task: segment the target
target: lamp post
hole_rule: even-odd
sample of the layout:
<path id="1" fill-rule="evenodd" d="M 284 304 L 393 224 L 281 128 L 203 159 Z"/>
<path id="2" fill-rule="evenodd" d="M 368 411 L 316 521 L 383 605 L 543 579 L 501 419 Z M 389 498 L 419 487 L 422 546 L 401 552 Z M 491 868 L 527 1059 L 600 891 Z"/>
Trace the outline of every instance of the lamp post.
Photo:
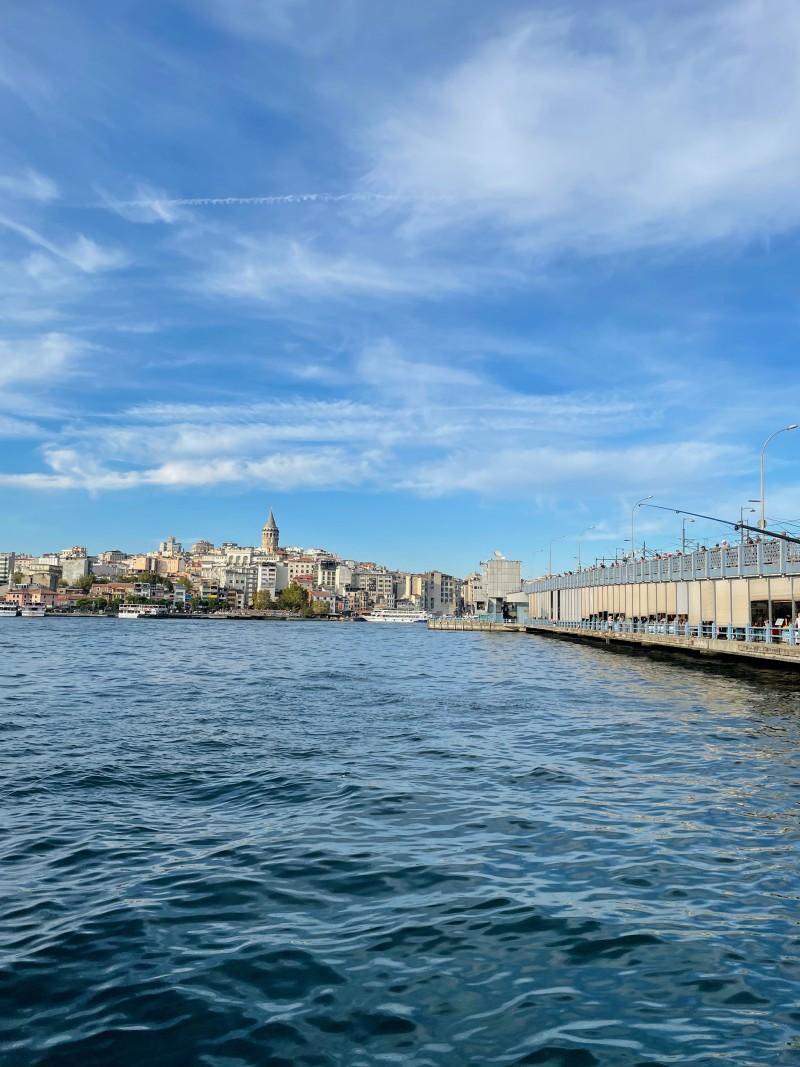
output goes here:
<path id="1" fill-rule="evenodd" d="M 687 522 L 694 523 L 696 519 L 684 517 L 682 521 L 682 528 L 681 551 L 684 555 L 686 551 L 686 532 L 685 528 Z"/>
<path id="2" fill-rule="evenodd" d="M 638 508 L 647 501 L 653 499 L 653 494 L 651 494 L 634 504 L 631 510 L 631 554 L 632 560 L 635 559 L 635 529 L 634 525 L 635 521 L 635 513 Z"/>
<path id="3" fill-rule="evenodd" d="M 763 531 L 766 527 L 765 504 L 765 473 L 764 458 L 766 449 L 770 442 L 778 435 L 783 432 L 793 431 L 799 428 L 800 424 L 790 424 L 775 431 L 767 438 L 762 447 L 760 455 L 760 513 L 759 528 Z"/>
<path id="4" fill-rule="evenodd" d="M 743 545 L 745 540 L 744 523 L 744 513 L 753 513 L 757 510 L 754 508 L 747 508 L 744 504 L 740 508 L 740 536 L 741 542 Z M 754 501 L 748 501 L 751 503 Z"/>

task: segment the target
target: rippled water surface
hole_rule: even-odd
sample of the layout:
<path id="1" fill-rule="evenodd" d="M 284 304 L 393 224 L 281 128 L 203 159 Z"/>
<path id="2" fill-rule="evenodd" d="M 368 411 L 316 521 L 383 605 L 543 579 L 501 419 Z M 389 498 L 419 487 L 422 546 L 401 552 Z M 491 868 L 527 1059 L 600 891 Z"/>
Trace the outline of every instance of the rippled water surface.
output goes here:
<path id="1" fill-rule="evenodd" d="M 770 675 L 733 677 L 520 635 L 429 633 L 423 628 L 294 623 L 15 619 L 0 621 L 0 1062 L 6 1065 L 427 1065 L 533 1064 L 572 1067 L 673 1064 L 772 1065 L 800 1063 L 798 811 L 800 684 Z"/>

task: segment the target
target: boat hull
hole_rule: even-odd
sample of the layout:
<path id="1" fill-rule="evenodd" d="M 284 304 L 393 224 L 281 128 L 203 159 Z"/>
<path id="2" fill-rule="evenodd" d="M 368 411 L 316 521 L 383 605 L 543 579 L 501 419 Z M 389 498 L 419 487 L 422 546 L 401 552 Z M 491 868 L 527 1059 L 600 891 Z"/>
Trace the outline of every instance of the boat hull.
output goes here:
<path id="1" fill-rule="evenodd" d="M 370 614 L 362 616 L 362 620 L 368 623 L 387 625 L 410 625 L 423 623 L 427 623 L 427 616 L 423 613 L 408 613 L 408 617 L 404 617 L 403 613 L 388 612 L 382 615 L 374 614 Z"/>

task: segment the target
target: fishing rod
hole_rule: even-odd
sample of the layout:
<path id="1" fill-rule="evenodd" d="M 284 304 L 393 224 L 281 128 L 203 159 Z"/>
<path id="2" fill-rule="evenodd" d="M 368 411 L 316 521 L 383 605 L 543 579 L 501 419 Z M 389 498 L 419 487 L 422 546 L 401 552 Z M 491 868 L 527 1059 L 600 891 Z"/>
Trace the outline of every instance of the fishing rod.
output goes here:
<path id="1" fill-rule="evenodd" d="M 684 515 L 716 522 L 732 527 L 734 531 L 745 530 L 800 545 L 800 538 L 793 537 L 788 534 L 752 526 L 743 522 L 734 522 L 717 517 L 689 511 L 683 509 L 643 503 L 639 506 L 668 511 L 675 514 Z"/>

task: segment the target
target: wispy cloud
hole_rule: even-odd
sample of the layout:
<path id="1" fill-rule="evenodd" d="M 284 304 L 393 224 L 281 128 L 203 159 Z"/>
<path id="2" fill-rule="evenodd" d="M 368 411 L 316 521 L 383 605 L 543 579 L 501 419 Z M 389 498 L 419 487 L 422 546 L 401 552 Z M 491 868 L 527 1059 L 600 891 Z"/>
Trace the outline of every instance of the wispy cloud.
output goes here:
<path id="1" fill-rule="evenodd" d="M 627 491 L 645 484 L 655 489 L 680 488 L 682 492 L 691 491 L 697 483 L 724 474 L 740 474 L 747 454 L 741 447 L 726 444 L 695 441 L 654 442 L 646 447 L 571 449 L 567 448 L 510 446 L 483 450 L 466 449 L 453 453 L 440 462 L 424 463 L 403 482 L 404 486 L 429 495 L 440 495 L 463 491 L 503 497 L 509 494 L 540 490 L 565 492 L 572 486 L 591 483 L 593 493 Z"/>
<path id="2" fill-rule="evenodd" d="M 378 250 L 371 253 L 355 248 L 330 250 L 308 240 L 266 238 L 262 240 L 241 237 L 233 249 L 220 250 L 213 258 L 210 268 L 202 274 L 199 284 L 206 295 L 241 299 L 276 304 L 291 299 L 317 300 L 322 297 L 341 299 L 367 296 L 381 298 L 412 295 L 432 299 L 437 294 L 462 291 L 477 281 L 468 271 L 446 262 L 438 266 L 429 261 L 417 262 L 381 256 Z"/>
<path id="3" fill-rule="evenodd" d="M 681 246 L 785 232 L 800 224 L 800 202 L 796 195 L 800 171 L 800 7 L 782 0 L 736 0 L 671 11 L 655 5 L 633 17 L 611 14 L 606 7 L 530 15 L 443 73 L 416 85 L 375 123 L 369 147 L 374 161 L 367 189 L 407 197 L 414 206 L 414 225 L 429 232 L 467 226 L 494 226 L 515 246 L 542 251 L 569 250 L 589 254 L 672 245 Z M 439 195 L 444 200 L 426 207 L 421 198 Z"/>
<path id="4" fill-rule="evenodd" d="M 27 168 L 19 173 L 0 175 L 0 194 L 17 199 L 26 199 L 43 202 L 52 201 L 59 197 L 58 187 L 52 179 L 43 175 L 31 168 Z"/>
<path id="5" fill-rule="evenodd" d="M 12 341 L 0 339 L 0 385 L 6 386 L 24 383 L 48 383 L 74 370 L 80 357 L 85 353 L 86 346 L 75 339 L 60 333 L 53 332 L 36 337 Z"/>
<path id="6" fill-rule="evenodd" d="M 100 271 L 119 268 L 127 263 L 127 256 L 119 250 L 105 247 L 80 233 L 71 243 L 61 244 L 51 240 L 32 227 L 6 216 L 0 215 L 0 227 L 17 235 L 33 246 L 45 250 L 57 258 L 67 262 L 82 272 L 90 274 Z"/>
<path id="7" fill-rule="evenodd" d="M 51 449 L 46 449 L 44 457 L 49 471 L 14 474 L 0 473 L 0 485 L 44 491 L 81 489 L 92 492 L 132 490 L 146 486 L 173 489 L 221 485 L 257 485 L 283 490 L 295 490 L 342 487 L 363 484 L 369 477 L 376 454 L 364 454 L 356 460 L 333 448 L 290 452 L 276 452 L 254 459 L 235 459 L 219 458 L 200 464 L 193 461 L 168 461 L 155 467 L 130 470 L 115 470 L 99 462 L 95 456 L 72 449 Z"/>
<path id="8" fill-rule="evenodd" d="M 12 416 L 0 414 L 0 437 L 19 440 L 43 437 L 45 432 L 40 425 L 32 421 L 20 419 Z"/>
<path id="9" fill-rule="evenodd" d="M 489 497 L 512 498 L 520 492 L 566 492 L 590 482 L 593 491 L 615 492 L 648 479 L 648 485 L 687 487 L 722 473 L 737 474 L 742 466 L 742 448 L 718 441 L 671 440 L 669 418 L 651 425 L 651 400 L 644 396 L 636 403 L 611 393 L 551 396 L 513 391 L 495 385 L 478 366 L 461 367 L 406 352 L 389 338 L 365 346 L 353 359 L 351 395 L 328 400 L 303 398 L 223 404 L 156 402 L 91 419 L 75 420 L 49 436 L 43 455 L 48 470 L 10 475 L 7 484 L 36 489 L 132 490 L 142 486 L 246 485 L 252 484 L 311 489 L 353 488 L 410 491 L 425 496 L 469 493 Z M 651 435 L 649 445 L 619 444 L 619 438 L 648 425 Z"/>

